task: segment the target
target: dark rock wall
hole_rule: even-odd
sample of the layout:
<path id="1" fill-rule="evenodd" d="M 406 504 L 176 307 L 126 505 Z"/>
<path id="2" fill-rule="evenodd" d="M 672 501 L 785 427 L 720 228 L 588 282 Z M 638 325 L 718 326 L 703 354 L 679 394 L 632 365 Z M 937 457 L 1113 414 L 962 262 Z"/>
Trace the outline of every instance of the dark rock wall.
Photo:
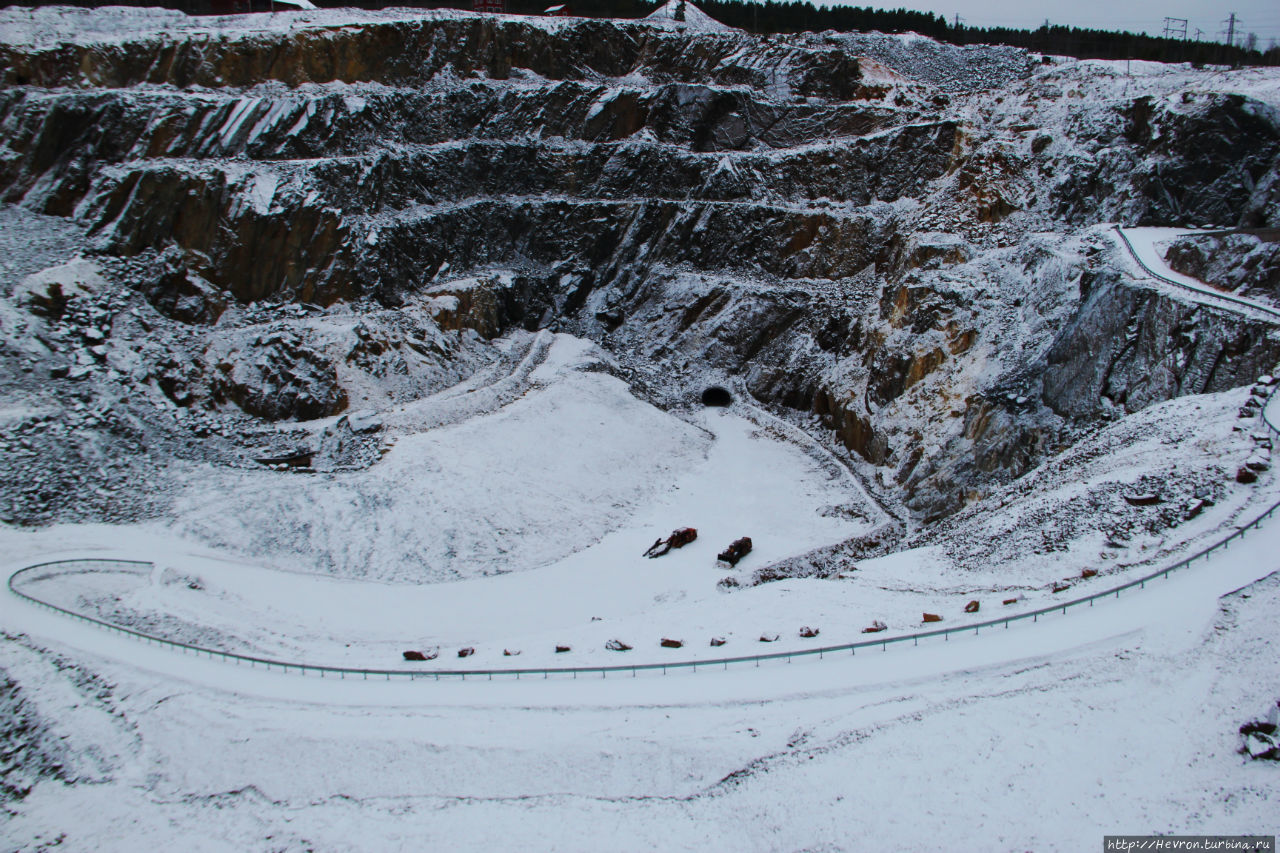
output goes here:
<path id="1" fill-rule="evenodd" d="M 1043 379 L 1045 404 L 1067 417 L 1088 417 L 1116 409 L 1129 413 L 1177 396 L 1219 391 L 1245 384 L 1272 369 L 1280 355 L 1280 340 L 1272 324 L 1233 315 L 1192 303 L 1179 302 L 1152 291 L 1125 286 L 1113 272 L 1085 282 L 1084 303 L 1049 349 Z"/>
<path id="2" fill-rule="evenodd" d="M 268 32 L 204 32 L 35 48 L 0 46 L 0 200 L 78 220 L 99 257 L 124 266 L 159 311 L 205 335 L 200 351 L 162 366 L 165 392 L 182 406 L 234 406 L 260 419 L 311 418 L 344 410 L 343 369 L 406 370 L 405 359 L 452 357 L 435 333 L 490 339 L 513 329 L 559 328 L 596 339 L 619 355 L 636 378 L 673 391 L 689 376 L 736 375 L 759 402 L 808 414 L 847 448 L 885 471 L 916 518 L 938 519 L 1024 472 L 1071 440 L 1074 428 L 1182 395 L 1249 382 L 1280 356 L 1269 327 L 1133 287 L 1110 258 L 1031 248 L 1035 232 L 1078 232 L 1114 218 L 1133 224 L 1275 224 L 1280 202 L 1280 129 L 1274 112 L 1238 95 L 1080 104 L 1052 134 L 984 124 L 963 98 L 908 84 L 864 85 L 857 59 L 839 39 L 680 34 L 590 20 L 546 30 L 511 19 L 457 16 Z M 404 342 L 389 325 L 362 326 L 341 365 L 325 347 L 279 329 L 240 340 L 211 326 L 229 312 L 263 303 L 354 304 L 407 312 L 440 295 L 457 299 Z M 992 95 L 971 95 L 990 113 Z"/>
<path id="3" fill-rule="evenodd" d="M 1157 101 L 1144 96 L 1100 115 L 1091 109 L 1076 116 L 1069 130 L 1091 156 L 1057 166 L 1070 170 L 1053 190 L 1057 213 L 1073 223 L 1115 220 L 1132 227 L 1146 225 L 1276 227 L 1280 203 L 1280 113 L 1241 95 L 1187 94 L 1175 101 Z"/>
<path id="4" fill-rule="evenodd" d="M 1280 293 L 1280 229 L 1269 229 L 1254 233 L 1210 234 L 1180 238 L 1172 242 L 1165 256 L 1171 268 L 1197 278 L 1214 286 L 1246 296 L 1275 299 Z"/>

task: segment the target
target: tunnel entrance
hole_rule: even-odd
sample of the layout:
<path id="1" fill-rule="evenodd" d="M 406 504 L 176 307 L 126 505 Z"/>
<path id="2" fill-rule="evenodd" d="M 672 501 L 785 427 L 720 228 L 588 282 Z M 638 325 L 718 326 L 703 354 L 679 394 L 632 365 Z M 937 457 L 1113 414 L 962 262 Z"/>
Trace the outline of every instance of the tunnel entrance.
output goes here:
<path id="1" fill-rule="evenodd" d="M 729 407 L 732 403 L 732 394 L 726 389 L 719 386 L 712 386 L 703 391 L 701 399 L 704 406 Z"/>

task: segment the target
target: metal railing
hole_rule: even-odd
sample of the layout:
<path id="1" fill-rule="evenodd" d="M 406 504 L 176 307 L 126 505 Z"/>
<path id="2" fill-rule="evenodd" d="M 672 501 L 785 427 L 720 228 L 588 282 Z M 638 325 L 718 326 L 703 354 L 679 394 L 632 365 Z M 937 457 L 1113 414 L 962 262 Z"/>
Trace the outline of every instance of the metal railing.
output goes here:
<path id="1" fill-rule="evenodd" d="M 1200 289 L 1169 277 L 1150 267 L 1141 257 L 1121 227 L 1116 224 L 1115 229 L 1132 257 L 1141 268 L 1152 277 L 1162 282 L 1199 295 L 1221 300 L 1248 308 L 1269 315 L 1274 318 L 1280 319 L 1280 310 L 1254 301 L 1235 296 L 1234 294 Z"/>
<path id="2" fill-rule="evenodd" d="M 158 637 L 63 608 L 30 596 L 14 587 L 18 577 L 40 571 L 61 571 L 74 568 L 130 568 L 135 572 L 155 565 L 144 561 L 104 559 L 59 560 L 24 567 L 11 575 L 8 582 L 9 591 L 27 602 L 116 633 L 212 659 L 304 675 L 317 674 L 322 677 L 393 679 L 428 679 L 509 678 L 565 676 L 594 675 L 601 676 L 647 673 L 718 668 L 725 670 L 730 666 L 807 658 L 857 654 L 858 650 L 887 650 L 889 646 L 907 643 L 917 647 L 920 641 L 940 637 L 947 641 L 952 635 L 979 635 L 982 629 L 1006 629 L 1013 623 L 1029 620 L 1036 624 L 1042 616 L 1065 615 L 1068 610 L 1119 596 L 1124 590 L 1143 589 L 1149 581 L 1168 578 L 1170 573 L 1183 569 L 1219 550 L 1223 550 L 1273 516 L 1280 508 L 1280 500 L 1221 540 L 1174 563 L 1143 576 L 1096 593 L 1028 611 L 974 623 L 816 648 L 701 660 L 593 666 L 484 669 L 373 669 L 312 664 L 268 658 L 213 649 Z M 1266 409 L 1280 388 L 1277 384 L 1262 405 L 1261 418 L 1272 438 L 1280 437 L 1280 430 L 1269 419 Z"/>

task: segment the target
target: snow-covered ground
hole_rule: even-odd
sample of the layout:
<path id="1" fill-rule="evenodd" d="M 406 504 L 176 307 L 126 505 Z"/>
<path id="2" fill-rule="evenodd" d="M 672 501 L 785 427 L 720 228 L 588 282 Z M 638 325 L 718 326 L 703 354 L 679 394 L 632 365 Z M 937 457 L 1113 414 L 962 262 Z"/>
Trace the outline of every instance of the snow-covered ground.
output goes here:
<path id="1" fill-rule="evenodd" d="M 1274 615 L 1280 600 L 1280 517 L 1209 560 L 1095 606 L 977 634 L 816 659 L 592 677 L 383 680 L 316 678 L 232 664 L 137 641 L 0 595 L 3 847 L 19 850 L 600 850 L 1079 850 L 1117 832 L 1277 832 L 1276 765 L 1239 755 L 1239 724 L 1266 716 L 1280 698 Z M 0 528 L 0 575 L 56 557 L 102 556 L 154 560 L 154 571 L 71 573 L 31 583 L 27 592 L 83 613 L 198 645 L 321 664 L 406 669 L 402 651 L 440 649 L 424 670 L 678 662 L 851 642 L 876 619 L 896 635 L 919 629 L 923 612 L 941 614 L 944 628 L 1096 592 L 1168 564 L 1226 535 L 1280 497 L 1266 435 L 1242 405 L 1265 387 L 1187 396 L 1079 427 L 1067 449 L 931 525 L 907 525 L 893 554 L 847 562 L 837 578 L 792 578 L 725 593 L 717 582 L 879 529 L 886 518 L 857 475 L 892 482 L 891 467 L 851 464 L 740 399 L 730 409 L 660 409 L 631 394 L 618 363 L 588 342 L 544 330 L 496 341 L 493 361 L 456 386 L 407 403 L 370 378 L 350 377 L 353 404 L 378 409 L 386 455 L 362 470 L 288 471 L 175 458 L 165 475 L 183 490 L 146 524 Z M 957 102 L 954 116 L 999 141 L 1066 150 L 1076 105 L 1112 105 L 1145 95 L 1176 100 L 1184 90 L 1250 93 L 1268 110 L 1280 103 L 1277 75 L 1070 61 L 1037 68 L 1025 83 Z M 1015 303 L 1006 335 L 994 313 L 978 316 L 981 357 L 910 387 L 951 424 L 961 400 L 984 390 L 1005 350 L 1050 340 L 1037 325 L 1070 310 L 1083 243 L 1075 236 L 1044 238 L 1045 263 L 1032 262 L 1035 239 L 1009 231 L 1025 257 L 990 252 L 982 290 L 957 282 L 958 304 L 985 299 L 988 285 Z M 165 31 L 251 40 L 259 31 L 337 28 L 356 21 L 470 17 L 462 12 L 324 10 L 216 19 L 151 9 L 112 12 L 0 9 L 0 42 L 53 47 L 82 21 L 77 39 L 107 46 Z M 1023 79 L 1028 59 L 1020 50 L 934 46 L 913 78 L 958 93 Z M 866 81 L 903 87 L 921 37 L 866 35 L 834 40 L 878 58 Z M 928 224 L 941 248 L 963 257 L 979 242 L 944 206 Z M 67 259 L 60 236 L 1 270 L 8 279 Z M 696 542 L 654 561 L 641 556 L 651 541 L 687 524 L 699 530 Z M 670 363 L 693 401 L 711 378 L 693 352 Z M 282 190 L 274 172 L 255 172 L 245 199 L 263 213 Z M 717 567 L 715 553 L 743 534 L 756 548 L 736 569 Z M 1039 188 L 989 173 L 1017 209 Z M 222 127 L 240 134 L 256 106 L 246 97 Z M 361 110 L 368 83 L 326 84 Z M 779 211 L 836 210 L 842 202 L 777 201 Z M 281 426 L 315 438 L 339 418 Z M 727 171 L 762 152 L 717 153 Z M 1162 234 L 1139 232 L 1140 254 L 1156 253 Z M 773 75 L 769 97 L 792 98 L 789 84 Z M 1259 469 L 1256 484 L 1236 482 L 1248 459 Z M 548 82 L 513 72 L 511 89 Z M 713 30 L 691 7 L 686 29 Z M 976 223 L 992 246 L 1002 224 Z M 904 216 L 920 201 L 885 202 Z M 31 414 L 13 400 L 4 417 Z"/>
<path id="2" fill-rule="evenodd" d="M 66 849 L 132 850 L 143 844 L 207 850 L 416 849 L 446 844 L 455 849 L 597 849 L 605 836 L 611 849 L 853 850 L 881 844 L 898 849 L 1083 849 L 1116 831 L 1270 833 L 1276 830 L 1274 768 L 1236 755 L 1238 724 L 1267 713 L 1280 665 L 1266 639 L 1280 592 L 1273 564 L 1280 531 L 1274 523 L 1211 562 L 1094 609 L 970 638 L 839 659 L 636 679 L 388 683 L 293 677 L 183 656 L 103 633 L 31 607 L 7 605 L 4 665 L 24 686 L 24 713 L 57 722 L 49 735 L 76 786 L 49 780 L 37 786 L 7 825 L 6 835 L 20 850 L 61 839 Z"/>
<path id="3" fill-rule="evenodd" d="M 942 627 L 1019 612 L 1105 588 L 1208 543 L 1275 496 L 1275 483 L 1221 488 L 1256 447 L 1236 418 L 1244 391 L 1172 400 L 1124 420 L 954 520 L 925 545 L 876 559 L 847 562 L 839 578 L 792 578 L 727 593 L 718 587 L 725 576 L 744 582 L 760 567 L 868 532 L 882 519 L 851 474 L 807 445 L 796 445 L 751 406 L 693 409 L 678 418 L 633 398 L 622 382 L 596 369 L 605 357 L 585 340 L 543 334 L 545 349 L 505 405 L 470 404 L 498 386 L 466 383 L 388 414 L 404 433 L 383 461 L 363 471 L 318 475 L 208 468 L 200 473 L 169 526 L 62 527 L 20 537 L 34 556 L 115 556 L 152 561 L 154 571 L 54 573 L 22 584 L 23 592 L 50 603 L 167 639 L 311 665 L 401 669 L 404 650 L 439 650 L 426 669 L 617 665 L 704 659 L 853 642 L 876 620 L 898 635 L 917 629 L 924 611 L 943 616 Z M 642 554 L 653 541 L 684 525 L 698 529 L 697 541 L 655 560 Z M 755 549 L 733 569 L 717 565 L 718 552 L 745 534 Z M 1156 482 L 1162 507 L 1131 507 L 1124 496 L 1148 492 Z M 625 654 L 605 648 L 615 638 L 634 648 Z M 1175 461 L 1166 457 L 1170 440 L 1184 448 Z M 982 608 L 975 617 L 961 612 L 974 599 Z M 681 648 L 660 648 L 664 637 L 685 642 Z M 820 629 L 815 638 L 797 637 L 804 626 Z"/>
<path id="4" fill-rule="evenodd" d="M 1280 592 L 1276 561 L 1280 519 L 1212 559 L 1098 606 L 1008 628 L 878 652 L 631 678 L 389 682 L 307 678 L 184 655 L 96 629 L 8 597 L 3 608 L 2 662 L 20 692 L 7 694 L 10 709 L 28 723 L 21 748 L 60 767 L 20 802 L 4 832 L 18 850 L 60 840 L 66 849 L 133 850 L 142 844 L 212 850 L 391 849 L 598 849 L 605 836 L 611 849 L 840 850 L 885 843 L 897 849 L 1082 849 L 1111 832 L 1275 832 L 1274 768 L 1238 756 L 1236 728 L 1274 704 L 1280 664 L 1266 640 Z M 478 649 L 467 665 L 503 665 L 502 647 L 522 647 L 521 665 L 654 660 L 755 651 L 759 632 L 776 630 L 787 648 L 804 648 L 795 628 L 813 623 L 826 643 L 851 638 L 888 594 L 922 609 L 957 603 L 955 566 L 935 547 L 863 562 L 851 581 L 790 580 L 729 594 L 715 591 L 714 551 L 731 536 L 753 534 L 759 562 L 849 535 L 866 526 L 823 510 L 860 491 L 731 409 L 650 424 L 652 442 L 686 434 L 695 453 L 595 543 L 535 569 L 447 583 L 408 585 L 262 569 L 157 528 L 65 527 L 38 532 L 0 531 L 8 571 L 53 555 L 144 555 L 158 564 L 150 576 L 72 576 L 42 592 L 82 608 L 109 591 L 121 607 L 173 616 L 153 625 L 201 641 L 219 640 L 325 662 L 385 663 L 405 647 L 442 646 L 441 665 L 464 643 Z M 524 398 L 434 433 L 485 427 L 504 445 L 547 440 L 540 417 L 573 431 L 602 416 L 611 431 L 644 416 L 614 392 L 607 374 L 572 369 L 589 350 L 561 337 Z M 699 540 L 656 561 L 639 556 L 652 539 L 683 523 L 699 526 Z M 567 486 L 581 508 L 596 498 L 587 487 L 601 472 L 590 467 Z M 1230 500 L 1201 535 L 1221 534 L 1223 520 L 1252 518 Z M 596 394 L 588 411 L 566 410 L 558 391 Z M 602 649 L 615 636 L 637 647 L 626 655 Z M 658 649 L 661 635 L 689 641 L 683 650 Z M 1253 497 L 1258 510 L 1273 498 L 1270 485 Z M 550 652 L 554 642 L 575 646 L 567 657 Z M 730 642 L 712 651 L 706 641 L 718 633 Z M 413 443 L 401 440 L 393 452 L 413 456 Z M 431 479 L 403 484 L 430 492 Z M 491 453 L 494 472 L 509 461 Z M 969 589 L 993 579 L 969 576 Z"/>

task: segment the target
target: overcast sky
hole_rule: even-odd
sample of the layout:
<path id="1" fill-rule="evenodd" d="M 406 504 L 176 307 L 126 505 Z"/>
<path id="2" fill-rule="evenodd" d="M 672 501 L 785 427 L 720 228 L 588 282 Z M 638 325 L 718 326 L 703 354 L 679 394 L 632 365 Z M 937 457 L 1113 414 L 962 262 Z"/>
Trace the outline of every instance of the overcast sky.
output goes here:
<path id="1" fill-rule="evenodd" d="M 957 12 L 965 23 L 975 26 L 1010 26 L 1020 28 L 1035 28 L 1048 19 L 1053 23 L 1081 27 L 1149 33 L 1157 36 L 1163 32 L 1165 15 L 1188 19 L 1188 36 L 1194 40 L 1198 27 L 1203 40 L 1225 41 L 1226 21 L 1229 13 L 1234 11 L 1238 16 L 1237 33 L 1257 33 L 1261 47 L 1265 47 L 1271 38 L 1280 39 L 1280 0 L 1159 0 L 1075 0 L 1065 3 L 1054 0 L 848 0 L 838 5 L 873 6 L 880 8 L 905 8 L 938 13 L 952 20 Z M 819 5 L 837 5 L 829 0 L 814 0 Z"/>

